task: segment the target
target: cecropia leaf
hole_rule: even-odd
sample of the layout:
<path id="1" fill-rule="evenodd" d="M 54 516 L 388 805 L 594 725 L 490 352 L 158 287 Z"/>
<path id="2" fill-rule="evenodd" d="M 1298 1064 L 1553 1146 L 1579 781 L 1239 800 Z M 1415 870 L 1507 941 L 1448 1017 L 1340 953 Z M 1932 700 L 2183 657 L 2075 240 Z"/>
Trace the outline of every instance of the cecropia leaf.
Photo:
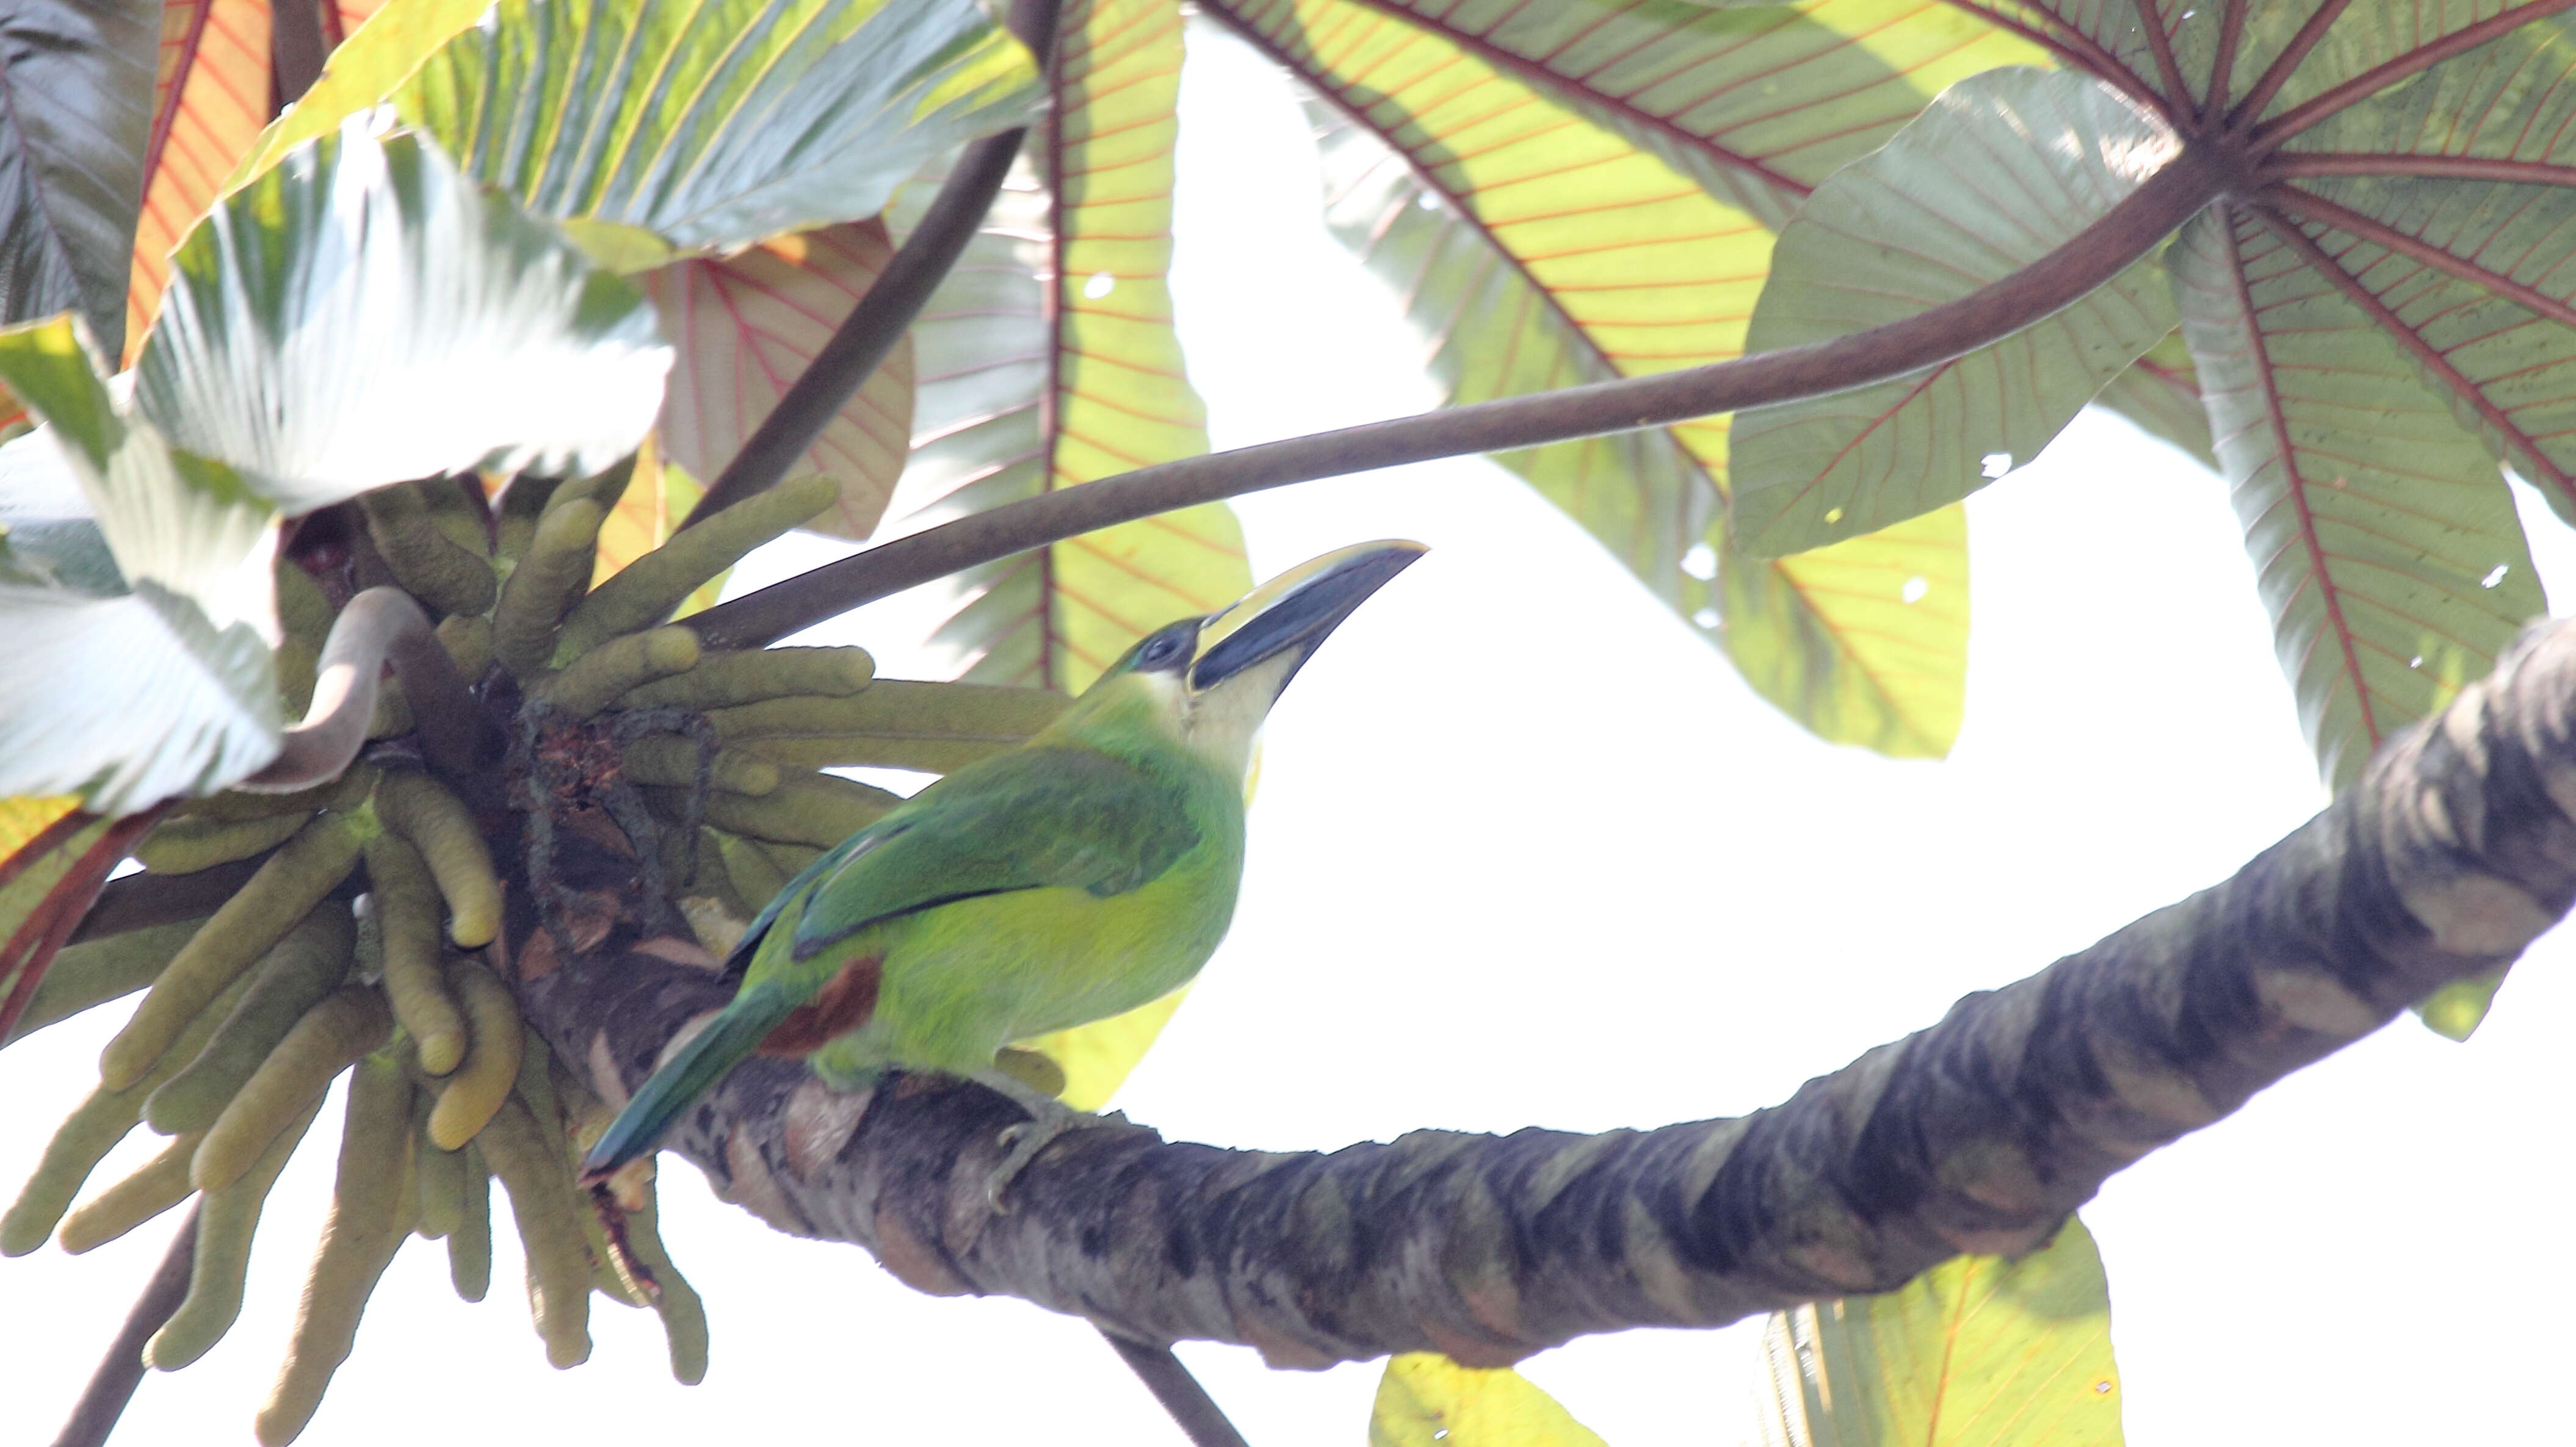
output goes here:
<path id="1" fill-rule="evenodd" d="M 219 204 L 177 250 L 160 317 L 136 362 L 136 405 L 182 449 L 225 461 L 291 514 L 310 510 L 398 480 L 473 469 L 596 472 L 634 449 L 654 419 L 672 357 L 650 304 L 636 288 L 600 270 L 558 233 L 462 175 L 435 147 L 413 133 L 382 134 L 383 114 L 374 112 L 297 151 Z"/>
<path id="2" fill-rule="evenodd" d="M 1824 341 L 1909 317 L 1998 282 L 2066 245 L 2178 153 L 2182 142 L 2153 112 L 2090 76 L 2012 67 L 1956 84 L 1881 150 L 1830 177 L 1783 232 L 1746 341 L 1752 353 Z M 1956 501 L 2035 455 L 2109 382 L 2174 329 L 2178 319 L 2162 265 L 2148 256 L 2073 305 L 1986 347 L 1892 380 L 1741 414 L 1734 427 L 1732 510 L 1741 547 L 1778 556 L 1864 534 Z"/>
<path id="3" fill-rule="evenodd" d="M 0 520 L 11 530 L 0 556 L 0 632 L 10 638 L 10 667 L 0 671 L 0 794 L 78 794 L 86 808 L 103 815 L 131 814 L 170 796 L 213 792 L 255 771 L 278 752 L 283 727 L 271 651 L 276 631 L 273 574 L 276 509 L 224 465 L 173 450 L 150 423 L 124 414 L 97 375 L 76 323 L 65 317 L 0 332 L 0 379 L 42 416 L 61 420 L 0 447 Z"/>

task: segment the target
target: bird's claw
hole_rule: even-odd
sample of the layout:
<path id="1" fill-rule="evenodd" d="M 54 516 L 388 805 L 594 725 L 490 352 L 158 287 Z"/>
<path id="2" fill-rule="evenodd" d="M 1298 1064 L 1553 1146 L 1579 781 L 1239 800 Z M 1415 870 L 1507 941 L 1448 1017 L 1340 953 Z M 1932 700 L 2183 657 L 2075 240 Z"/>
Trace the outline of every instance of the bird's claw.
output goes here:
<path id="1" fill-rule="evenodd" d="M 1053 1110 L 1005 1128 L 998 1136 L 1006 1151 L 1004 1159 L 987 1178 L 985 1192 L 988 1206 L 996 1216 L 1011 1213 L 1004 1194 L 1018 1175 L 1048 1146 L 1068 1132 L 1105 1127 L 1123 1127 L 1131 1124 L 1121 1111 L 1097 1115 L 1072 1110 L 1057 1104 Z"/>

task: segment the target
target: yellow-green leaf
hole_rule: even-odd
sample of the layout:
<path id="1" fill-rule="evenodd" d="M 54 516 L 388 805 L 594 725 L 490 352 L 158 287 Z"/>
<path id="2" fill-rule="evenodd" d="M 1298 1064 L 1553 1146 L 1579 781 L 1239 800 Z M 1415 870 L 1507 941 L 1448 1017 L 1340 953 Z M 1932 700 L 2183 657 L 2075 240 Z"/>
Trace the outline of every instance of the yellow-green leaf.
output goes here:
<path id="1" fill-rule="evenodd" d="M 1559 1404 L 1512 1369 L 1467 1369 L 1434 1352 L 1394 1356 L 1387 1364 L 1372 1409 L 1368 1435 L 1369 1447 L 1605 1447 L 1604 1440 L 1577 1421 Z"/>
<path id="2" fill-rule="evenodd" d="M 1435 374 L 1456 404 L 1727 359 L 1742 354 L 1746 322 L 1771 254 L 1772 234 L 1752 212 L 1717 201 L 1683 173 L 1461 41 L 1343 0 L 1267 0 L 1258 6 L 1215 0 L 1212 8 L 1325 96 L 1312 110 L 1324 139 L 1328 221 L 1368 264 L 1400 289 Z M 1941 755 L 1956 734 L 1964 691 L 1967 600 L 1964 520 L 1951 514 L 1821 552 L 1771 562 L 1746 558 L 1730 547 L 1719 514 L 1726 483 L 1727 418 L 1498 456 L 1608 546 L 1645 584 L 1726 651 L 1756 690 L 1820 735 L 1901 756 Z"/>
<path id="3" fill-rule="evenodd" d="M 37 988 L 53 956 L 87 908 L 97 888 L 136 829 L 117 830 L 118 821 L 78 811 L 79 799 L 73 796 L 13 796 L 0 799 L 0 1042 L 5 1040 Z"/>
<path id="4" fill-rule="evenodd" d="M 2122 1440 L 2119 1382 L 2112 1354 L 2107 1284 L 2094 1243 L 2079 1221 L 2070 1218 L 2050 1245 L 2017 1261 L 1965 1256 L 1936 1267 L 1895 1292 L 1814 1304 L 1774 1315 L 1766 1338 L 1774 1388 L 1761 1404 L 1759 1441 L 1784 1447 L 2116 1447 Z"/>

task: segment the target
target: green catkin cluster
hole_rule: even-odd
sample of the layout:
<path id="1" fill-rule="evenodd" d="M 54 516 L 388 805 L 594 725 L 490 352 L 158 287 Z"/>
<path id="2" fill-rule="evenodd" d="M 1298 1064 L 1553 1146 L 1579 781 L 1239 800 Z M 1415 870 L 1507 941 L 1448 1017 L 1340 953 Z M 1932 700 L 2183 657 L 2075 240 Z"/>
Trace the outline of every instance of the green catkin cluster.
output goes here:
<path id="1" fill-rule="evenodd" d="M 504 976 L 477 954 L 500 936 L 505 888 L 476 816 L 448 786 L 400 747 L 374 751 L 335 782 L 289 795 L 227 793 L 181 804 L 137 849 L 147 870 L 171 875 L 257 859 L 251 879 L 207 918 L 124 933 L 65 950 L 17 1029 L 20 1035 L 141 989 L 147 993 L 101 1057 L 101 1085 L 65 1122 L 0 1227 L 0 1254 L 29 1252 L 59 1228 L 66 1249 L 90 1250 L 203 1193 L 188 1298 L 145 1350 L 165 1370 L 202 1358 L 238 1316 L 253 1239 L 268 1195 L 338 1077 L 351 1079 L 334 1197 L 289 1350 L 256 1431 L 274 1447 L 303 1431 L 348 1350 L 373 1286 L 408 1235 L 442 1241 L 459 1297 L 480 1302 L 491 1287 L 493 1179 L 500 1179 L 526 1252 L 531 1313 L 550 1362 L 567 1367 L 588 1357 L 591 1293 L 659 1311 L 677 1379 L 699 1381 L 709 1357 L 705 1308 L 660 1243 L 650 1179 L 622 1182 L 626 1245 L 655 1290 L 622 1276 L 574 1172 L 582 1143 L 569 1121 L 607 1118 L 529 1029 Z M 469 685 L 505 672 L 558 723 L 582 723 L 617 740 L 617 774 L 664 820 L 702 819 L 696 836 L 660 840 L 674 875 L 696 865 L 689 916 L 735 932 L 802 867 L 900 802 L 896 795 L 819 771 L 849 765 L 944 771 L 1021 742 L 1055 719 L 1065 700 L 1045 691 L 881 681 L 859 648 L 702 649 L 691 629 L 664 621 L 693 590 L 834 501 L 830 483 L 802 478 L 715 514 L 591 589 L 599 530 L 631 477 L 631 462 L 589 479 L 514 481 L 487 516 L 452 479 L 381 490 L 361 502 L 372 540 L 395 578 L 443 617 L 436 634 Z M 283 682 L 299 714 L 333 616 L 327 598 L 299 567 L 279 568 Z M 140 1122 L 171 1138 L 144 1166 L 72 1208 L 97 1163 Z M 412 707 L 389 680 L 370 734 L 409 732 Z M 704 757 L 694 719 L 702 719 L 720 744 Z"/>

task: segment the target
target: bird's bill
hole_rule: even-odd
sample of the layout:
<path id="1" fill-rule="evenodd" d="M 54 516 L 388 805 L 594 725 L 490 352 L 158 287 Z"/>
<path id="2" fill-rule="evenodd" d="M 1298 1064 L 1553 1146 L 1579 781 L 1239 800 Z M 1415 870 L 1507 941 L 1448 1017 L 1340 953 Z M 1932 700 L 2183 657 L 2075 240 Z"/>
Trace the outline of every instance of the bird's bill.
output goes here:
<path id="1" fill-rule="evenodd" d="M 1343 548 L 1308 561 L 1269 580 L 1222 613 L 1210 617 L 1201 628 L 1188 686 L 1199 694 L 1266 661 L 1293 653 L 1290 664 L 1279 680 L 1280 687 L 1325 638 L 1366 599 L 1428 550 L 1424 544 L 1402 540 L 1382 540 Z"/>

